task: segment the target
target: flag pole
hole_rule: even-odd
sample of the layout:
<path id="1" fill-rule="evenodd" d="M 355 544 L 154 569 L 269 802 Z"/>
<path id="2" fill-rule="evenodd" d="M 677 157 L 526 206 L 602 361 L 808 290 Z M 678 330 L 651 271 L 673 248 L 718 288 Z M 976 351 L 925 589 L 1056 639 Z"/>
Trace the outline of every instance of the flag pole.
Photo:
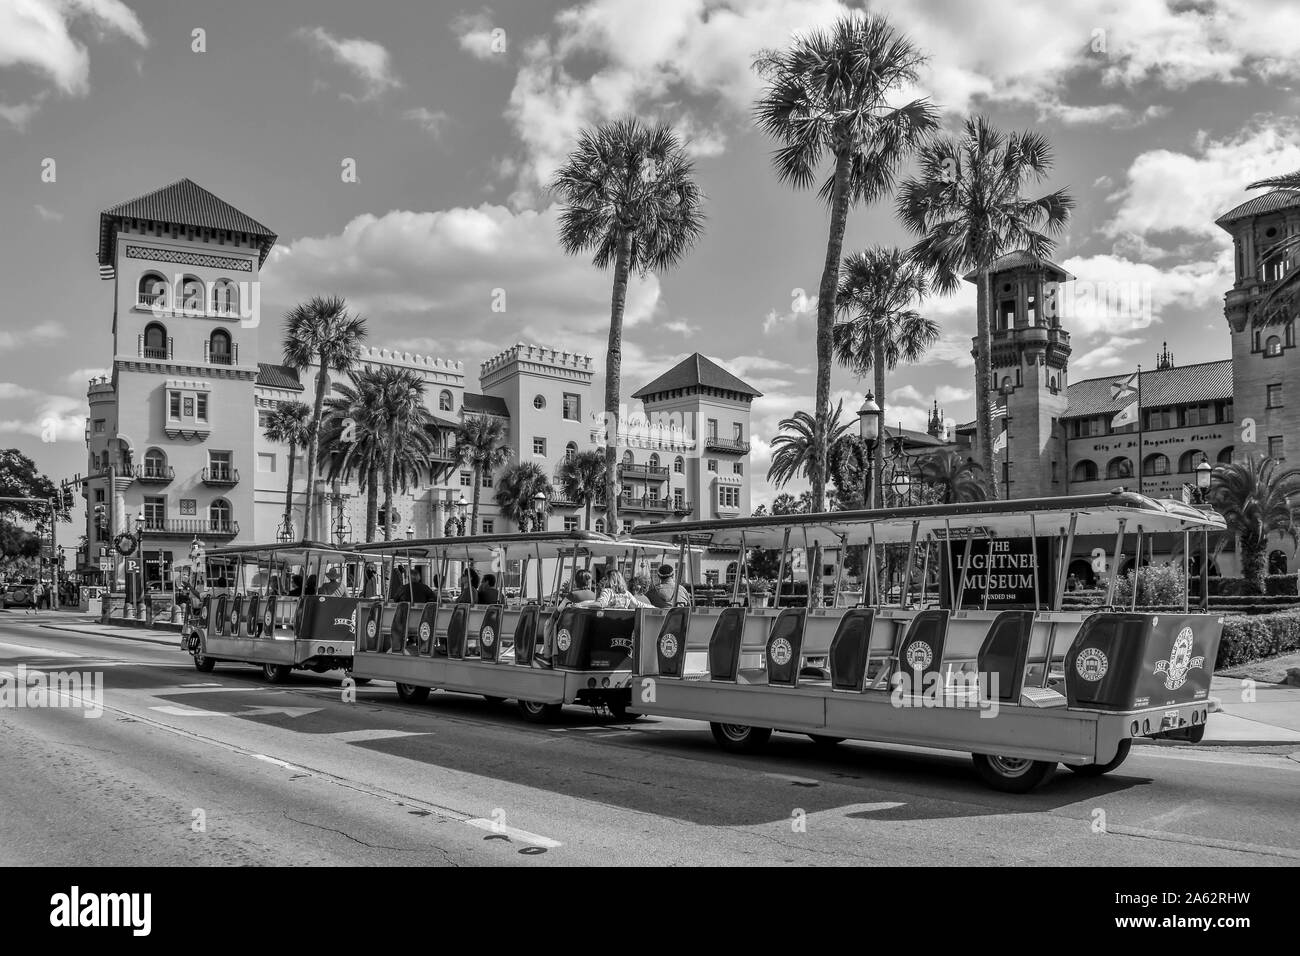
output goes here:
<path id="1" fill-rule="evenodd" d="M 1138 484 L 1138 494 L 1144 494 L 1143 469 L 1143 427 L 1141 393 L 1141 364 L 1137 363 L 1137 427 L 1138 441 L 1137 456 Z"/>

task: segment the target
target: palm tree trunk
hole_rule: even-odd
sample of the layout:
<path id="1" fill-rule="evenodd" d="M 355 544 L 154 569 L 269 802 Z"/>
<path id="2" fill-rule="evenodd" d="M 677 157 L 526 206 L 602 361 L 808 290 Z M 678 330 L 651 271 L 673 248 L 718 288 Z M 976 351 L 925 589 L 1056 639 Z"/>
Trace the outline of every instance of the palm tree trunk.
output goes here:
<path id="1" fill-rule="evenodd" d="M 1258 538 L 1253 536 L 1240 538 L 1239 549 L 1242 556 L 1242 577 L 1251 584 L 1252 593 L 1263 594 L 1265 590 L 1266 567 L 1267 563 L 1265 553 L 1267 546 L 1267 538 Z"/>
<path id="2" fill-rule="evenodd" d="M 366 543 L 374 542 L 377 534 L 377 529 L 379 505 L 378 468 L 372 464 L 369 468 L 366 478 L 367 496 L 366 509 Z"/>
<path id="3" fill-rule="evenodd" d="M 876 507 L 884 507 L 883 488 L 883 465 L 884 457 L 886 408 L 884 395 L 885 383 L 885 369 L 883 347 L 877 344 L 872 358 L 874 386 L 877 404 L 881 407 L 879 436 L 873 448 L 873 494 Z"/>
<path id="4" fill-rule="evenodd" d="M 835 313 L 836 297 L 849 204 L 849 180 L 851 161 L 848 149 L 837 151 L 831 203 L 831 211 L 828 240 L 818 295 L 816 341 L 815 444 L 811 478 L 814 512 L 825 511 L 825 490 L 828 462 L 827 436 L 832 358 L 832 335 Z"/>
<path id="5" fill-rule="evenodd" d="M 629 274 L 632 239 L 630 231 L 621 233 L 616 259 L 611 304 L 611 314 L 607 353 L 605 393 L 606 459 L 606 487 L 607 531 L 612 534 L 617 533 L 618 523 L 617 466 L 617 446 L 620 421 L 619 411 L 621 386 L 621 343 L 627 285 Z"/>
<path id="6" fill-rule="evenodd" d="M 984 286 L 984 308 L 977 311 L 976 372 L 977 434 L 980 438 L 980 459 L 984 474 L 985 490 L 990 501 L 997 499 L 998 478 L 994 468 L 992 417 L 990 405 L 990 395 L 992 371 L 991 364 L 991 319 L 994 306 L 992 280 L 989 270 L 989 263 L 984 263 L 980 271 Z"/>
<path id="7" fill-rule="evenodd" d="M 592 503 L 590 498 L 588 497 L 585 503 L 585 527 L 590 532 L 592 524 Z"/>
<path id="8" fill-rule="evenodd" d="M 286 530 L 290 530 L 292 526 L 292 512 L 293 486 L 295 474 L 296 444 L 289 443 L 289 454 L 287 480 L 285 510 L 284 525 Z M 304 538 L 307 536 L 304 529 Z"/>
<path id="9" fill-rule="evenodd" d="M 392 504 L 395 450 L 390 444 L 385 453 L 385 458 L 383 478 L 384 482 L 384 490 L 385 542 L 392 541 L 392 521 L 393 509 Z"/>
<path id="10" fill-rule="evenodd" d="M 319 437 L 320 425 L 325 394 L 329 387 L 328 369 L 323 356 L 318 356 L 320 366 L 316 381 L 313 411 L 307 449 L 307 468 L 303 536 L 304 540 L 311 536 L 311 526 L 314 504 L 314 486 Z"/>
<path id="11" fill-rule="evenodd" d="M 478 528 L 481 489 L 482 485 L 481 478 L 481 468 L 476 466 L 473 473 L 474 477 L 474 490 L 472 500 L 472 506 L 469 530 L 470 535 L 477 534 Z"/>

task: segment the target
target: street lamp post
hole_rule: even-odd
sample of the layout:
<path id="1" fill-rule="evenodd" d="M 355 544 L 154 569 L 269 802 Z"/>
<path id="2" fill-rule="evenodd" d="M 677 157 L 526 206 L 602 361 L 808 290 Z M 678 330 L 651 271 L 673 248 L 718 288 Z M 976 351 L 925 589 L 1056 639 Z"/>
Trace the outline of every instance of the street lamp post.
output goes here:
<path id="1" fill-rule="evenodd" d="M 406 536 L 408 540 L 414 539 L 416 531 L 412 525 L 408 525 L 408 527 L 406 530 Z"/>
<path id="2" fill-rule="evenodd" d="M 144 537 L 146 518 L 142 508 L 137 514 L 135 520 L 137 543 L 137 547 L 139 554 L 140 576 L 140 589 L 137 599 L 138 606 L 137 617 L 143 621 L 144 610 L 147 600 L 147 570 L 145 560 Z"/>
<path id="3" fill-rule="evenodd" d="M 454 512 L 447 520 L 444 526 L 444 536 L 464 536 L 466 532 L 466 514 L 469 504 L 462 493 L 459 499 L 454 505 Z"/>
<path id="4" fill-rule="evenodd" d="M 1212 468 L 1206 456 L 1202 454 L 1201 459 L 1196 468 L 1196 494 L 1195 499 L 1197 504 L 1204 504 L 1208 502 L 1208 494 L 1211 483 Z"/>
<path id="5" fill-rule="evenodd" d="M 531 522 L 533 531 L 545 531 L 547 497 L 543 492 L 539 491 L 531 497 L 532 507 L 531 515 L 528 511 L 524 513 L 525 518 Z"/>
<path id="6" fill-rule="evenodd" d="M 874 399 L 872 392 L 868 391 L 862 405 L 858 411 L 860 436 L 866 445 L 867 455 L 865 468 L 864 506 L 869 509 L 873 507 L 873 487 L 872 476 L 875 448 L 879 436 L 881 409 Z"/>

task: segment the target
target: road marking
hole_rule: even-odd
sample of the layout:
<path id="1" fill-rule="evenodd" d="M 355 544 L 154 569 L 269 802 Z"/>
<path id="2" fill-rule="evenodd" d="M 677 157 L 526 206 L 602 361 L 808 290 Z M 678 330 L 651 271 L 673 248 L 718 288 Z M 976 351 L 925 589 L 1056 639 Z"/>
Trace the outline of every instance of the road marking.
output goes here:
<path id="1" fill-rule="evenodd" d="M 224 712 L 204 710 L 184 705 L 167 705 L 163 706 L 152 706 L 148 709 L 171 716 L 190 717 L 221 717 L 232 716 Z"/>
<path id="2" fill-rule="evenodd" d="M 563 846 L 560 842 L 546 837 L 505 825 L 496 820 L 490 819 L 477 818 L 464 821 L 470 826 L 481 830 L 485 830 L 494 835 L 504 835 L 512 841 L 546 849 L 554 849 Z"/>
<path id="3" fill-rule="evenodd" d="M 240 711 L 222 712 L 190 707 L 186 705 L 167 705 L 163 706 L 152 706 L 148 709 L 173 716 L 190 717 L 243 717 L 277 715 L 282 715 L 295 718 L 319 712 L 320 708 L 253 706 Z"/>
<path id="4" fill-rule="evenodd" d="M 850 815 L 856 813 L 879 812 L 893 809 L 907 805 L 903 802 L 880 802 L 876 803 L 854 805 L 847 808 L 844 815 Z"/>
<path id="5" fill-rule="evenodd" d="M 73 652 L 59 650 L 48 648 L 28 645 L 6 642 L 0 642 L 0 648 L 4 648 L 29 652 L 35 652 L 46 656 L 62 658 L 75 658 L 83 656 Z"/>
<path id="6" fill-rule="evenodd" d="M 396 730 L 370 729 L 362 729 L 360 730 L 344 731 L 323 735 L 331 739 L 347 743 L 365 742 L 384 739 L 418 736 L 433 736 L 433 732 L 419 732 Z"/>
<path id="7" fill-rule="evenodd" d="M 184 684 L 178 685 L 182 688 L 217 688 L 227 686 L 216 683 L 190 683 L 188 684 Z"/>
<path id="8" fill-rule="evenodd" d="M 821 781 L 815 779 L 785 774 L 767 772 L 762 775 L 772 779 L 780 780 L 803 786 L 820 786 Z"/>

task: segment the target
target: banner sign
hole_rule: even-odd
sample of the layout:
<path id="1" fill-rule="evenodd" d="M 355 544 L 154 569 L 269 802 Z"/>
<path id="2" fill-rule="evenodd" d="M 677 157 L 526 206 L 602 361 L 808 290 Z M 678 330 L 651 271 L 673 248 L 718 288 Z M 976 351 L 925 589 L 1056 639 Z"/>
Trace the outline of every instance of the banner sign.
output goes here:
<path id="1" fill-rule="evenodd" d="M 1035 603 L 1034 560 L 1030 537 L 1019 538 L 969 539 L 965 541 L 950 541 L 943 546 L 944 568 L 941 578 L 945 605 L 971 608 L 983 607 L 987 582 L 989 608 L 1033 608 Z M 1037 561 L 1039 602 L 1048 603 L 1052 592 L 1052 543 L 1049 539 L 1039 538 Z M 949 602 L 949 589 L 960 582 L 969 541 L 970 562 L 959 606 Z"/>

